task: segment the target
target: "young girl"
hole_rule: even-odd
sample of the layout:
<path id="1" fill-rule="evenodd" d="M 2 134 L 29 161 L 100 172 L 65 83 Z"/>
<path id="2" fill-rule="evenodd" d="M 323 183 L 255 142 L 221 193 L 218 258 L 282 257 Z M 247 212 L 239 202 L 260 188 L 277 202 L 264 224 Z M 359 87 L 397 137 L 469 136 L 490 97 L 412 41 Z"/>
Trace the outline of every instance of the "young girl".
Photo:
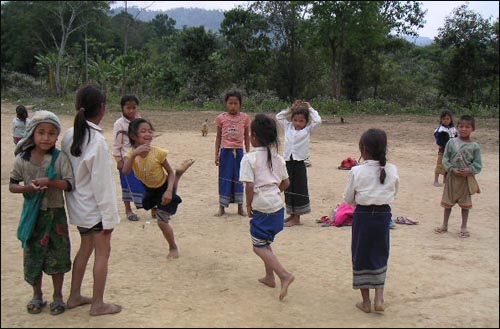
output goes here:
<path id="1" fill-rule="evenodd" d="M 33 296 L 27 307 L 27 312 L 33 314 L 40 313 L 47 302 L 43 299 L 42 286 L 42 280 L 43 272 L 52 276 L 54 290 L 53 301 L 50 305 L 50 313 L 56 315 L 65 312 L 65 305 L 63 301 L 62 289 L 65 273 L 71 270 L 70 242 L 66 214 L 64 206 L 63 190 L 70 191 L 74 186 L 74 180 L 71 165 L 67 156 L 59 151 L 55 146 L 61 127 L 60 121 L 54 113 L 47 111 L 37 111 L 27 126 L 26 135 L 17 145 L 15 151 L 16 156 L 10 176 L 9 190 L 13 193 L 23 193 L 24 201 L 22 218 L 18 232 L 18 236 L 21 240 L 24 251 L 24 278 L 33 288 Z M 33 229 L 27 228 L 28 222 L 27 216 L 32 214 L 35 221 Z M 20 237 L 20 231 L 27 232 Z"/>
<path id="2" fill-rule="evenodd" d="M 452 113 L 448 110 L 443 110 L 440 115 L 440 125 L 435 129 L 434 134 L 435 139 L 438 146 L 439 146 L 434 178 L 434 186 L 443 186 L 438 182 L 439 175 L 443 175 L 443 184 L 446 179 L 446 171 L 442 165 L 443 153 L 446 145 L 450 138 L 454 138 L 457 137 L 457 132 L 453 124 Z"/>
<path id="3" fill-rule="evenodd" d="M 137 215 L 130 209 L 132 200 L 137 208 L 143 208 L 142 201 L 144 190 L 144 186 L 141 181 L 136 178 L 133 171 L 126 175 L 122 172 L 123 164 L 123 157 L 130 148 L 131 148 L 128 136 L 128 128 L 131 120 L 141 117 L 138 110 L 139 101 L 135 95 L 124 95 L 121 99 L 122 116 L 115 121 L 113 132 L 114 139 L 113 144 L 113 151 L 112 153 L 117 163 L 117 168 L 119 172 L 122 192 L 122 199 L 124 203 L 127 219 L 131 221 L 138 221 L 139 219 Z"/>
<path id="4" fill-rule="evenodd" d="M 157 218 L 157 223 L 169 245 L 169 253 L 167 258 L 179 258 L 178 248 L 176 244 L 173 230 L 169 223 L 171 217 L 176 213 L 178 206 L 182 201 L 180 197 L 176 194 L 178 187 L 179 181 L 184 172 L 195 162 L 192 159 L 186 160 L 182 163 L 181 167 L 173 171 L 167 159 L 168 151 L 164 149 L 151 145 L 154 130 L 152 125 L 149 121 L 139 118 L 132 121 L 129 126 L 128 134 L 132 147 L 124 156 L 124 165 L 122 170 L 124 174 L 128 174 L 132 169 L 136 176 L 145 186 L 145 194 L 143 200 L 144 209 L 149 210 L 156 206 L 157 210 L 156 216 Z"/>
<path id="5" fill-rule="evenodd" d="M 77 226 L 81 239 L 80 247 L 74 259 L 70 295 L 67 301 L 67 307 L 72 308 L 82 305 L 91 303 L 90 315 L 95 316 L 121 312 L 121 306 L 116 304 L 104 303 L 103 299 L 108 270 L 108 265 L 111 249 L 111 234 L 120 221 L 117 205 L 115 184 L 111 167 L 113 162 L 109 148 L 99 124 L 105 115 L 106 105 L 106 98 L 102 91 L 91 85 L 85 85 L 78 90 L 76 96 L 76 114 L 74 120 L 74 126 L 65 133 L 62 143 L 62 150 L 70 159 L 75 177 L 75 190 L 66 193 L 67 206 L 71 224 Z M 95 256 L 93 274 L 93 294 L 92 299 L 81 295 L 81 287 L 88 261 L 95 249 Z"/>
<path id="6" fill-rule="evenodd" d="M 250 117 L 247 114 L 240 112 L 242 98 L 240 93 L 236 91 L 232 91 L 225 94 L 225 101 L 227 112 L 222 113 L 216 118 L 215 122 L 217 126 L 217 134 L 215 142 L 215 165 L 219 167 L 219 210 L 216 216 L 222 216 L 230 203 L 238 203 L 238 215 L 245 216 L 243 208 L 243 186 L 239 181 L 240 162 L 243 156 L 243 143 L 245 146 L 245 151 L 248 152 L 250 147 L 249 136 Z"/>
<path id="7" fill-rule="evenodd" d="M 434 231 L 439 234 L 444 233 L 448 231 L 448 223 L 451 212 L 454 205 L 458 204 L 461 209 L 462 221 L 459 237 L 466 238 L 470 236 L 467 226 L 469 211 L 472 207 L 471 191 L 468 185 L 467 176 L 475 175 L 480 173 L 482 169 L 482 159 L 480 147 L 477 143 L 472 141 L 470 136 L 475 130 L 475 119 L 471 116 L 465 115 L 460 117 L 457 127 L 458 128 L 459 138 L 453 139 L 446 145 L 443 158 L 443 165 L 448 174 L 442 196 L 441 205 L 444 209 L 443 224 Z"/>
<path id="8" fill-rule="evenodd" d="M 25 132 L 27 126 L 29 122 L 28 113 L 26 109 L 23 105 L 20 105 L 16 107 L 16 116 L 13 120 L 12 124 L 13 134 L 13 140 L 16 145 L 21 139 L 22 139 Z"/>
<path id="9" fill-rule="evenodd" d="M 255 149 L 243 157 L 241 164 L 240 180 L 246 184 L 245 192 L 248 216 L 250 217 L 250 230 L 253 246 L 253 251 L 263 260 L 265 267 L 265 276 L 258 281 L 272 288 L 276 287 L 274 272 L 280 277 L 281 284 L 280 301 L 286 296 L 289 285 L 294 281 L 294 275 L 286 270 L 281 264 L 270 246 L 276 234 L 283 230 L 284 224 L 284 210 L 281 192 L 289 186 L 289 181 L 284 160 L 277 152 L 279 143 L 276 123 L 270 118 L 263 114 L 257 114 L 251 125 L 251 142 Z"/>
<path id="10" fill-rule="evenodd" d="M 357 204 L 353 216 L 352 239 L 351 249 L 352 253 L 353 277 L 353 289 L 361 289 L 362 302 L 355 305 L 365 313 L 371 313 L 371 305 L 369 289 L 375 289 L 375 311 L 384 311 L 384 297 L 383 295 L 390 247 L 389 233 L 391 214 L 390 204 L 394 201 L 399 185 L 399 178 L 396 166 L 386 162 L 387 140 L 386 134 L 383 130 L 375 129 L 370 129 L 361 136 L 359 143 L 360 152 L 365 162 L 352 168 L 349 174 L 349 180 L 344 192 L 344 201 L 349 204 Z"/>
<path id="11" fill-rule="evenodd" d="M 311 212 L 308 190 L 306 165 L 305 160 L 309 158 L 310 154 L 309 146 L 311 133 L 321 124 L 321 118 L 318 112 L 312 108 L 308 102 L 304 102 L 300 100 L 296 100 L 290 109 L 279 112 L 276 116 L 276 118 L 284 130 L 285 138 L 285 149 L 284 156 L 288 173 L 290 177 L 290 186 L 285 192 L 286 212 L 291 215 L 285 219 L 285 226 L 289 226 L 300 225 L 300 216 Z"/>

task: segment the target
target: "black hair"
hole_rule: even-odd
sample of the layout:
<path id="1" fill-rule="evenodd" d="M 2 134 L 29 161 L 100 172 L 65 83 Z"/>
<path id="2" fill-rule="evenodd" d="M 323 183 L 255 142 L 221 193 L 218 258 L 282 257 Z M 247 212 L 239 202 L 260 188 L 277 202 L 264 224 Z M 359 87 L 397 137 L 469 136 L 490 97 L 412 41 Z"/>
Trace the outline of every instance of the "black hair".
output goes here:
<path id="1" fill-rule="evenodd" d="M 272 171 L 272 158 L 270 146 L 274 146 L 278 153 L 279 141 L 277 127 L 275 120 L 271 118 L 264 114 L 257 114 L 251 124 L 250 128 L 252 134 L 256 137 L 260 144 L 262 146 L 266 147 L 268 155 L 267 160 L 268 166 Z"/>
<path id="2" fill-rule="evenodd" d="M 379 177 L 381 185 L 382 183 L 383 185 L 386 177 L 385 167 L 387 160 L 386 161 L 387 145 L 387 136 L 384 130 L 378 129 L 373 128 L 366 131 L 361 137 L 359 141 L 359 147 L 360 151 L 364 151 L 370 155 L 374 160 L 378 160 L 381 167 L 380 177 Z"/>
<path id="3" fill-rule="evenodd" d="M 76 95 L 76 102 L 75 106 L 77 113 L 74 119 L 74 130 L 73 141 L 71 147 L 71 154 L 76 157 L 80 156 L 82 152 L 81 148 L 86 130 L 89 132 L 88 143 L 90 142 L 90 128 L 87 123 L 87 120 L 97 117 L 100 113 L 101 108 L 106 102 L 106 97 L 103 91 L 95 86 L 88 84 L 79 88 Z"/>
<path id="4" fill-rule="evenodd" d="M 294 116 L 299 115 L 303 115 L 306 120 L 306 123 L 309 123 L 310 118 L 310 114 L 309 109 L 307 105 L 303 103 L 304 104 L 302 104 L 293 110 L 291 117 L 293 119 Z"/>
<path id="5" fill-rule="evenodd" d="M 125 94 L 127 95 L 123 95 L 120 102 L 122 110 L 123 110 L 123 108 L 127 102 L 132 101 L 139 105 L 139 101 L 137 97 L 133 94 Z"/>
<path id="6" fill-rule="evenodd" d="M 147 120 L 143 118 L 136 118 L 130 122 L 128 129 L 128 135 L 130 142 L 131 146 L 134 147 L 136 143 L 134 138 L 131 137 L 137 137 L 137 136 L 139 132 L 139 128 L 140 124 L 145 123 L 149 124 L 149 127 L 150 125 L 152 131 L 154 131 L 154 128 L 150 121 Z"/>
<path id="7" fill-rule="evenodd" d="M 459 124 L 463 121 L 470 122 L 471 125 L 474 130 L 475 128 L 475 118 L 473 116 L 469 115 L 462 115 L 458 121 L 458 125 Z"/>
<path id="8" fill-rule="evenodd" d="M 239 99 L 240 105 L 241 107 L 242 103 L 242 97 L 240 92 L 235 90 L 231 90 L 233 91 L 228 91 L 225 95 L 225 97 L 224 102 L 226 103 L 230 96 L 231 97 L 237 97 Z"/>
<path id="9" fill-rule="evenodd" d="M 451 120 L 450 123 L 450 127 L 453 127 L 454 126 L 453 122 L 453 118 L 452 113 L 450 110 L 443 110 L 442 112 L 441 110 L 440 117 L 440 122 L 441 124 L 441 120 L 446 116 L 449 116 Z"/>
<path id="10" fill-rule="evenodd" d="M 26 107 L 22 105 L 18 105 L 16 108 L 16 115 L 18 119 L 24 122 L 25 122 L 28 116 L 28 113 Z"/>

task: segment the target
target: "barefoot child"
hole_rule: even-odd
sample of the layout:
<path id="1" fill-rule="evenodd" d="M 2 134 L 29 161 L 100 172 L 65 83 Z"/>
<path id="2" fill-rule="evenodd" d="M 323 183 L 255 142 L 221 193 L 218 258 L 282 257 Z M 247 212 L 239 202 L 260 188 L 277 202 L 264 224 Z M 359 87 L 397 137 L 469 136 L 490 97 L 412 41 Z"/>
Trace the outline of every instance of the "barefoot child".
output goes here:
<path id="1" fill-rule="evenodd" d="M 157 223 L 169 245 L 169 253 L 167 258 L 179 258 L 178 248 L 176 244 L 173 230 L 169 223 L 171 217 L 176 213 L 178 206 L 182 201 L 177 194 L 180 179 L 185 171 L 194 163 L 194 160 L 185 160 L 175 173 L 172 169 L 167 159 L 168 151 L 164 149 L 151 145 L 154 130 L 152 124 L 141 117 L 130 122 L 128 134 L 132 147 L 124 156 L 123 174 L 128 174 L 132 169 L 137 178 L 142 181 L 145 186 L 145 194 L 143 200 L 144 209 L 149 210 L 156 206 L 157 210 L 156 216 L 157 218 Z"/>
<path id="2" fill-rule="evenodd" d="M 448 228 L 448 223 L 452 208 L 457 203 L 461 209 L 462 223 L 459 237 L 466 238 L 470 236 L 467 226 L 469 211 L 472 207 L 472 203 L 471 192 L 468 185 L 468 176 L 479 174 L 482 169 L 482 162 L 481 151 L 479 145 L 471 140 L 470 136 L 475 130 L 475 120 L 472 116 L 464 115 L 459 119 L 457 127 L 459 137 L 451 140 L 446 145 L 443 156 L 443 166 L 448 173 L 448 175 L 442 195 L 441 205 L 444 209 L 443 222 L 441 226 L 436 228 L 435 232 L 439 234 L 447 232 Z"/>
<path id="3" fill-rule="evenodd" d="M 20 105 L 16 107 L 16 117 L 14 118 L 12 122 L 13 142 L 16 144 L 22 139 L 29 121 L 27 109 L 22 105 Z"/>
<path id="4" fill-rule="evenodd" d="M 371 303 L 369 289 L 375 289 L 375 311 L 384 311 L 384 288 L 390 248 L 389 232 L 391 216 L 391 209 L 390 204 L 394 201 L 399 185 L 399 178 L 397 169 L 395 165 L 387 163 L 386 159 L 387 141 L 386 133 L 382 130 L 376 129 L 369 129 L 361 137 L 359 143 L 359 150 L 365 162 L 352 168 L 349 174 L 349 179 L 344 192 L 344 201 L 349 204 L 357 204 L 353 215 L 352 238 L 351 250 L 352 254 L 353 276 L 353 288 L 361 290 L 362 302 L 355 304 L 359 309 L 367 313 L 371 313 Z"/>
<path id="5" fill-rule="evenodd" d="M 275 121 L 263 114 L 257 114 L 251 125 L 251 142 L 255 149 L 250 153 L 244 154 L 241 164 L 240 180 L 246 184 L 245 191 L 248 216 L 250 217 L 250 230 L 254 251 L 264 262 L 266 275 L 258 281 L 268 286 L 274 288 L 276 284 L 274 274 L 275 272 L 281 280 L 281 291 L 279 297 L 280 301 L 287 295 L 288 287 L 294 280 L 294 276 L 283 267 L 274 253 L 270 245 L 274 240 L 275 235 L 284 229 L 284 209 L 281 194 L 289 185 L 288 175 L 283 158 L 277 153 L 279 145 Z"/>
<path id="6" fill-rule="evenodd" d="M 114 122 L 113 133 L 114 138 L 113 145 L 113 155 L 117 163 L 117 168 L 119 172 L 122 192 L 122 199 L 124 203 L 127 219 L 131 221 L 138 221 L 139 219 L 137 215 L 132 211 L 131 202 L 134 202 L 136 208 L 142 208 L 142 200 L 144 192 L 144 187 L 141 181 L 136 178 L 132 170 L 127 176 L 122 172 L 123 164 L 123 157 L 130 148 L 131 148 L 128 136 L 128 127 L 131 120 L 141 117 L 138 110 L 139 101 L 135 95 L 130 94 L 122 96 L 120 104 L 122 111 L 122 116 Z"/>
<path id="7" fill-rule="evenodd" d="M 225 96 L 225 103 L 227 112 L 222 113 L 216 118 L 217 132 L 215 143 L 215 165 L 219 167 L 219 210 L 216 216 L 222 216 L 230 203 L 238 203 L 238 214 L 242 216 L 246 215 L 243 209 L 243 186 L 239 181 L 240 162 L 243 156 L 243 144 L 245 147 L 245 151 L 249 152 L 250 147 L 249 136 L 250 117 L 245 113 L 240 112 L 242 98 L 240 93 L 236 91 L 230 91 Z"/>
<path id="8" fill-rule="evenodd" d="M 308 189 L 306 163 L 310 155 L 309 144 L 311 135 L 314 131 L 321 123 L 321 118 L 318 112 L 312 108 L 308 102 L 296 100 L 290 109 L 279 112 L 276 116 L 278 123 L 283 127 L 285 136 L 285 149 L 284 156 L 288 173 L 290 177 L 290 186 L 285 192 L 286 212 L 291 215 L 285 219 L 285 226 L 301 225 L 300 216 L 311 212 Z"/>
<path id="9" fill-rule="evenodd" d="M 24 278 L 33 288 L 33 296 L 27 307 L 27 312 L 33 314 L 40 313 L 47 302 L 43 299 L 42 286 L 42 280 L 43 272 L 51 276 L 54 288 L 53 301 L 50 305 L 50 314 L 55 315 L 63 313 L 66 307 L 63 301 L 62 289 L 65 273 L 71 271 L 70 241 L 66 214 L 64 206 L 63 190 L 70 191 L 74 186 L 74 177 L 69 159 L 55 147 L 56 142 L 61 130 L 61 125 L 58 118 L 54 113 L 44 110 L 35 112 L 27 127 L 25 137 L 18 142 L 15 151 L 16 156 L 10 176 L 9 190 L 13 193 L 23 193 L 24 198 L 23 211 L 18 232 L 24 251 Z"/>
<path id="10" fill-rule="evenodd" d="M 70 159 L 75 177 L 75 189 L 65 193 L 70 222 L 77 227 L 81 240 L 80 247 L 74 258 L 70 294 L 66 304 L 69 309 L 91 303 L 89 315 L 96 316 L 121 312 L 121 305 L 103 302 L 108 270 L 108 264 L 111 251 L 111 236 L 114 229 L 120 222 L 116 198 L 116 190 L 112 170 L 113 159 L 102 129 L 99 125 L 105 114 L 106 108 L 106 97 L 101 90 L 91 85 L 86 85 L 79 88 L 77 92 L 75 105 L 76 113 L 73 126 L 65 133 L 62 143 L 62 150 Z M 95 254 L 93 270 L 93 293 L 92 298 L 81 295 L 81 287 L 89 259 L 95 249 Z"/>

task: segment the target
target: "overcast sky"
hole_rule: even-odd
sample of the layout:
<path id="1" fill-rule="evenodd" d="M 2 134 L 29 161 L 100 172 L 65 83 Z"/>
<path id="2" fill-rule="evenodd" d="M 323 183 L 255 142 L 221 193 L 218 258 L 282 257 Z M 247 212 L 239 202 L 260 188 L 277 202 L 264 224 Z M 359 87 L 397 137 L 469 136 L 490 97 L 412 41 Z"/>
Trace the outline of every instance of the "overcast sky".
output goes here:
<path id="1" fill-rule="evenodd" d="M 438 28 L 443 26 L 446 17 L 452 14 L 453 9 L 467 2 L 465 1 L 422 1 L 424 9 L 428 9 L 425 19 L 427 22 L 424 28 L 418 31 L 419 35 L 426 37 L 433 38 L 438 35 Z M 143 8 L 148 7 L 149 10 L 165 10 L 182 7 L 189 8 L 217 9 L 228 10 L 235 8 L 236 6 L 249 3 L 247 1 L 128 1 L 128 7 L 136 6 Z M 470 1 L 469 8 L 477 12 L 484 18 L 488 18 L 491 16 L 493 20 L 498 17 L 499 9 L 499 1 Z M 124 6 L 124 1 L 116 1 L 113 7 L 117 7 Z"/>

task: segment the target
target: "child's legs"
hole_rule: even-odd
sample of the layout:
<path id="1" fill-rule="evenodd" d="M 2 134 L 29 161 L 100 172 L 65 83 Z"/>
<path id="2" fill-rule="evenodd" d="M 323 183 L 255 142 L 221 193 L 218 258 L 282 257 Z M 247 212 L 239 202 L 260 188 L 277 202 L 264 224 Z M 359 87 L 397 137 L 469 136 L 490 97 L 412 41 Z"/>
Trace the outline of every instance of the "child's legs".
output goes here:
<path id="1" fill-rule="evenodd" d="M 169 245 L 169 249 L 172 250 L 178 249 L 176 244 L 175 241 L 174 233 L 172 228 L 167 221 L 162 220 L 158 219 L 157 223 L 163 234 Z M 158 210 L 159 213 L 162 210 Z"/>
<path id="2" fill-rule="evenodd" d="M 443 229 L 447 229 L 448 228 L 448 224 L 452 209 L 453 208 L 444 208 L 443 221 L 442 227 Z"/>
<path id="3" fill-rule="evenodd" d="M 103 298 L 107 276 L 108 270 L 108 261 L 110 256 L 111 248 L 110 243 L 111 235 L 111 231 L 103 231 L 94 233 L 92 234 L 94 239 L 95 253 L 95 257 L 93 275 L 94 279 L 92 304 L 98 306 L 103 304 Z"/>
<path id="4" fill-rule="evenodd" d="M 52 274 L 53 290 L 54 288 L 53 295 L 53 300 L 62 300 L 63 299 L 62 290 L 64 279 L 64 273 L 55 273 L 57 274 Z"/>
<path id="5" fill-rule="evenodd" d="M 363 301 L 363 303 L 370 303 L 370 292 L 368 288 L 361 288 L 360 291 Z"/>
<path id="6" fill-rule="evenodd" d="M 278 259 L 273 253 L 271 248 L 265 247 L 253 247 L 253 251 L 262 259 L 265 265 L 266 269 L 266 276 L 269 269 L 275 272 L 279 276 L 281 280 L 286 279 L 290 274 L 281 264 Z"/>
<path id="7" fill-rule="evenodd" d="M 81 235 L 81 242 L 80 247 L 74 259 L 73 264 L 71 284 L 70 295 L 67 301 L 74 300 L 81 298 L 81 287 L 82 283 L 85 273 L 88 262 L 91 255 L 94 250 L 94 241 L 93 234 L 89 233 L 85 235 Z"/>
<path id="8" fill-rule="evenodd" d="M 43 295 L 42 288 L 42 283 L 43 273 L 34 285 L 32 285 L 33 291 L 33 299 L 38 299 L 42 300 Z"/>
<path id="9" fill-rule="evenodd" d="M 462 232 L 466 232 L 467 230 L 467 225 L 469 214 L 469 209 L 463 208 L 461 209 L 462 221 L 461 230 Z"/>

